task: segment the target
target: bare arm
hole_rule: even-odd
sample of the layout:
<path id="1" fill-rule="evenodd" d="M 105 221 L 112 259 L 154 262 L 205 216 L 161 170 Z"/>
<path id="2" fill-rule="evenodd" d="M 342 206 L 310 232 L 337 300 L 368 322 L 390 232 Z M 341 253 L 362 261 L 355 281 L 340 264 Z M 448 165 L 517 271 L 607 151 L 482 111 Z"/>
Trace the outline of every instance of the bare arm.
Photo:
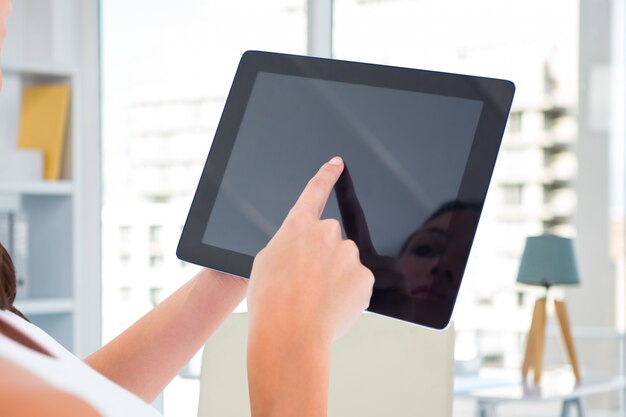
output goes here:
<path id="1" fill-rule="evenodd" d="M 331 343 L 313 338 L 301 338 L 295 335 L 289 335 L 295 339 L 287 342 L 284 336 L 280 337 L 271 329 L 264 333 L 257 331 L 250 335 L 248 350 L 248 375 L 252 417 L 327 417 L 331 349 Z"/>
<path id="2" fill-rule="evenodd" d="M 99 350 L 86 358 L 85 362 L 111 380 L 150 403 L 172 379 L 184 364 L 187 363 L 241 301 L 245 296 L 247 285 L 245 280 L 208 270 L 202 270 L 197 275 L 119 336 Z"/>

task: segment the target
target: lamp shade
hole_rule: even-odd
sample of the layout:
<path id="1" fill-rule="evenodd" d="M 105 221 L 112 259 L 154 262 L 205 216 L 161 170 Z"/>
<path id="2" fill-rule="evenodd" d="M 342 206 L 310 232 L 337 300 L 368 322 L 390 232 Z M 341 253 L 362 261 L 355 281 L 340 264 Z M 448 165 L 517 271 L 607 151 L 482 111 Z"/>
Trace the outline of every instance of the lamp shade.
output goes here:
<path id="1" fill-rule="evenodd" d="M 521 259 L 517 278 L 517 282 L 529 285 L 533 285 L 549 287 L 555 285 L 575 285 L 580 283 L 574 252 L 573 243 L 571 239 L 549 234 L 544 235 L 528 237 L 525 246 Z"/>

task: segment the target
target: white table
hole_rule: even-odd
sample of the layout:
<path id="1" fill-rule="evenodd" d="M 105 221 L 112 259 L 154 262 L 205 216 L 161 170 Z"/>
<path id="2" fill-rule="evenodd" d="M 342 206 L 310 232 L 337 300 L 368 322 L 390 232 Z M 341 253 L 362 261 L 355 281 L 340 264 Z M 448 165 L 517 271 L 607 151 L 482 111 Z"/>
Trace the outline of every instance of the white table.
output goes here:
<path id="1" fill-rule="evenodd" d="M 561 417 L 572 417 L 571 410 L 575 408 L 579 417 L 584 417 L 585 411 L 583 404 L 583 399 L 590 395 L 615 391 L 623 391 L 626 386 L 626 381 L 622 376 L 602 377 L 583 377 L 580 383 L 576 384 L 571 374 L 562 372 L 544 374 L 540 386 L 535 386 L 530 383 L 522 383 L 520 377 L 495 376 L 470 378 L 458 378 L 455 388 L 455 396 L 463 398 L 470 398 L 477 402 L 477 417 L 496 417 L 498 404 L 517 403 L 541 403 L 553 401 L 558 401 L 562 402 Z M 623 407 L 621 400 L 619 407 Z"/>

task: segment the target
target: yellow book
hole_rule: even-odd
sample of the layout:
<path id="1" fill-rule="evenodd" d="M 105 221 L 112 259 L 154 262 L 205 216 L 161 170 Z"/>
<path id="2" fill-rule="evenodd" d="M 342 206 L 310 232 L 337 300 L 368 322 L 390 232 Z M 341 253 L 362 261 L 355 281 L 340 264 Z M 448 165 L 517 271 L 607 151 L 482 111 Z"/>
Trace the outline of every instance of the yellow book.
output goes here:
<path id="1" fill-rule="evenodd" d="M 61 176 L 63 150 L 67 129 L 70 100 L 70 86 L 66 84 L 48 84 L 44 85 L 33 85 L 24 87 L 23 91 L 18 141 L 18 149 L 41 149 L 44 154 L 44 179 L 49 180 L 58 180 Z"/>

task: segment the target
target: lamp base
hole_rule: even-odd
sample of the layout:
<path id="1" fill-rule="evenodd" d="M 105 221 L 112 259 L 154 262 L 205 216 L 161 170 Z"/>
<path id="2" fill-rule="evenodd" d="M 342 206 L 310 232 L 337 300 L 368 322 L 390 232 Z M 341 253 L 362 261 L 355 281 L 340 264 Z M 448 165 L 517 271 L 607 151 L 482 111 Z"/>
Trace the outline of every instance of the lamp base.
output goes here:
<path id="1" fill-rule="evenodd" d="M 543 359 L 545 343 L 545 332 L 547 317 L 546 311 L 547 297 L 536 299 L 530 328 L 527 339 L 525 354 L 522 366 L 522 380 L 526 381 L 529 372 L 533 371 L 533 382 L 538 385 L 540 383 L 543 369 Z M 557 319 L 566 350 L 569 363 L 571 364 L 576 382 L 579 382 L 581 378 L 580 371 L 574 345 L 568 316 L 565 301 L 554 300 Z"/>

